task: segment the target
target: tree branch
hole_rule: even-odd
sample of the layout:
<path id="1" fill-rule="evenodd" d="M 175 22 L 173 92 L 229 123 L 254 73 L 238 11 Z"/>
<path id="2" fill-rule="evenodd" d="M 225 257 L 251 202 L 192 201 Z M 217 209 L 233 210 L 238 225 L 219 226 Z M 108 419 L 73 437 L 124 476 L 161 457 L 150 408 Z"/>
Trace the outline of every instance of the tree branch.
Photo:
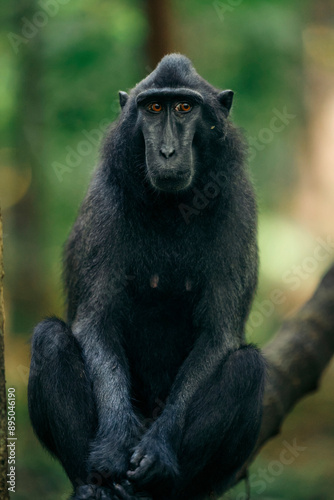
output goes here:
<path id="1" fill-rule="evenodd" d="M 245 477 L 247 469 L 265 442 L 272 437 L 279 433 L 283 421 L 294 405 L 304 396 L 318 388 L 320 378 L 334 353 L 334 264 L 323 278 L 313 296 L 292 319 L 285 321 L 273 339 L 264 347 L 263 352 L 268 365 L 268 375 L 265 391 L 263 420 L 259 438 L 253 454 L 238 475 L 237 481 Z"/>
<path id="2" fill-rule="evenodd" d="M 0 212 L 0 498 L 4 500 L 9 499 L 7 487 L 7 418 L 6 405 L 6 386 L 5 377 L 4 354 L 4 315 L 3 292 L 3 279 L 4 275 L 3 264 L 3 253 L 2 230 L 2 224 L 1 209 Z"/>

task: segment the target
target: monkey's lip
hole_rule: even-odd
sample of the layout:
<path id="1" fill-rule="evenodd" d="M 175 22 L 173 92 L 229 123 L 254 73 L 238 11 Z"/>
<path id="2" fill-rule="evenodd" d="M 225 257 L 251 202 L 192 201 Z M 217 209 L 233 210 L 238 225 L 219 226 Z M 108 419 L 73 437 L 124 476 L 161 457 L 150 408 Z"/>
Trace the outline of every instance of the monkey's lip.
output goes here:
<path id="1" fill-rule="evenodd" d="M 192 177 L 190 173 L 186 173 L 188 174 L 162 176 L 151 178 L 151 182 L 154 188 L 162 191 L 169 192 L 175 192 L 179 191 L 184 190 L 189 187 L 190 183 L 191 183 Z"/>

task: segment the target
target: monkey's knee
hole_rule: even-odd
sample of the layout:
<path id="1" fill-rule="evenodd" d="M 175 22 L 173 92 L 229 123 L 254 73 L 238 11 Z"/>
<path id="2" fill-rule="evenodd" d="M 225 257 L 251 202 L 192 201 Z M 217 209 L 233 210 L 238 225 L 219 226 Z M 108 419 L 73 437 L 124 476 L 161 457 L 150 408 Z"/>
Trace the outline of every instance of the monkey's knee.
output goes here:
<path id="1" fill-rule="evenodd" d="M 92 437 L 96 423 L 94 419 L 95 411 L 90 385 L 81 353 L 81 349 L 70 328 L 62 321 L 56 318 L 51 318 L 39 323 L 35 330 L 32 343 L 32 358 L 28 389 L 28 405 L 31 422 L 38 437 L 48 449 L 60 459 L 71 480 L 86 477 L 86 470 L 85 461 L 87 457 L 89 446 L 89 441 Z"/>
<path id="2" fill-rule="evenodd" d="M 265 361 L 260 351 L 250 344 L 242 347 L 233 353 L 229 358 L 224 368 L 225 377 L 223 379 L 230 389 L 225 392 L 227 408 L 225 418 L 229 422 L 228 431 L 225 436 L 227 448 L 234 451 L 234 458 L 230 461 L 230 465 L 233 464 L 236 471 L 249 456 L 255 445 L 260 428 L 262 419 L 263 396 L 264 390 L 266 371 Z M 220 456 L 226 460 L 224 449 Z M 238 410 L 233 412 L 234 408 Z"/>
<path id="3" fill-rule="evenodd" d="M 28 388 L 28 403 L 30 416 L 34 427 L 40 438 L 45 441 L 43 434 L 43 429 L 46 425 L 47 420 L 51 413 L 57 413 L 57 406 L 61 404 L 61 398 L 66 399 L 66 393 L 69 391 L 68 384 L 70 380 L 73 385 L 83 370 L 83 363 L 81 359 L 80 349 L 68 326 L 62 321 L 56 318 L 49 318 L 39 323 L 35 329 L 32 341 L 32 352 Z"/>
<path id="4" fill-rule="evenodd" d="M 65 397 L 70 390 L 68 386 L 69 382 L 78 389 L 78 385 L 82 387 L 87 384 L 80 346 L 74 337 L 69 326 L 65 323 L 57 318 L 49 318 L 38 324 L 35 329 L 32 341 L 32 353 L 28 389 L 28 394 L 29 408 L 34 412 L 34 406 L 39 407 L 43 404 L 49 404 L 61 396 Z"/>
<path id="5" fill-rule="evenodd" d="M 242 347 L 233 353 L 229 358 L 224 367 L 223 372 L 222 384 L 230 388 L 224 391 L 226 398 L 227 407 L 231 409 L 231 415 L 234 408 L 239 408 L 232 419 L 230 416 L 230 430 L 233 436 L 234 444 L 239 446 L 242 440 L 241 448 L 245 451 L 246 455 L 250 453 L 256 441 L 257 436 L 259 432 L 262 419 L 263 398 L 266 374 L 266 367 L 264 359 L 260 351 L 252 345 L 248 345 Z M 229 419 L 228 412 L 226 418 Z"/>
<path id="6" fill-rule="evenodd" d="M 223 367 L 223 375 L 222 380 L 224 385 L 232 388 L 232 394 L 240 401 L 241 396 L 253 399 L 256 395 L 260 400 L 263 395 L 266 369 L 264 359 L 260 351 L 254 346 L 252 344 L 243 346 L 231 354 Z"/>
<path id="7" fill-rule="evenodd" d="M 50 364 L 56 362 L 60 355 L 60 354 L 68 352 L 68 348 L 73 341 L 70 328 L 61 320 L 57 318 L 48 318 L 38 324 L 34 331 L 31 348 L 31 359 L 30 376 L 35 375 L 41 370 L 50 368 Z"/>
<path id="8" fill-rule="evenodd" d="M 48 397 L 51 397 L 54 386 L 54 376 L 55 366 L 59 357 L 59 346 L 66 337 L 66 324 L 56 318 L 50 318 L 41 322 L 36 326 L 32 340 L 31 351 L 31 362 L 28 387 L 28 404 L 29 412 L 32 424 L 36 433 L 41 440 L 50 450 L 54 450 L 54 445 L 49 425 L 48 412 Z"/>

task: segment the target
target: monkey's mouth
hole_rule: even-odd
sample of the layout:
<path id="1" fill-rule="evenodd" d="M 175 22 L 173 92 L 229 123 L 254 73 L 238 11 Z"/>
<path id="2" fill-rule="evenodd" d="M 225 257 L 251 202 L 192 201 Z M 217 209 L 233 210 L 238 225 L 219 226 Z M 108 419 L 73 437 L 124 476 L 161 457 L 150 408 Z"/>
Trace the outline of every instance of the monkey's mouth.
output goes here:
<path id="1" fill-rule="evenodd" d="M 154 176 L 150 176 L 150 181 L 153 187 L 158 190 L 171 193 L 181 191 L 187 189 L 190 185 L 192 180 L 192 176 L 190 172 L 182 174 L 174 175 L 173 174 Z"/>

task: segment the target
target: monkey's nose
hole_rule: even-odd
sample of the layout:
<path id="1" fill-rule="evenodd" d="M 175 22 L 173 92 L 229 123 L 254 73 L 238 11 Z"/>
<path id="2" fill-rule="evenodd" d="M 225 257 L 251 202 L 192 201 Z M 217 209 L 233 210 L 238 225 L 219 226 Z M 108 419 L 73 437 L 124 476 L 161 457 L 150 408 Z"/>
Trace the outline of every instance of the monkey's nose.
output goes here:
<path id="1" fill-rule="evenodd" d="M 172 156 L 175 152 L 175 150 L 173 146 L 165 145 L 163 145 L 160 150 L 160 153 L 167 159 Z"/>

